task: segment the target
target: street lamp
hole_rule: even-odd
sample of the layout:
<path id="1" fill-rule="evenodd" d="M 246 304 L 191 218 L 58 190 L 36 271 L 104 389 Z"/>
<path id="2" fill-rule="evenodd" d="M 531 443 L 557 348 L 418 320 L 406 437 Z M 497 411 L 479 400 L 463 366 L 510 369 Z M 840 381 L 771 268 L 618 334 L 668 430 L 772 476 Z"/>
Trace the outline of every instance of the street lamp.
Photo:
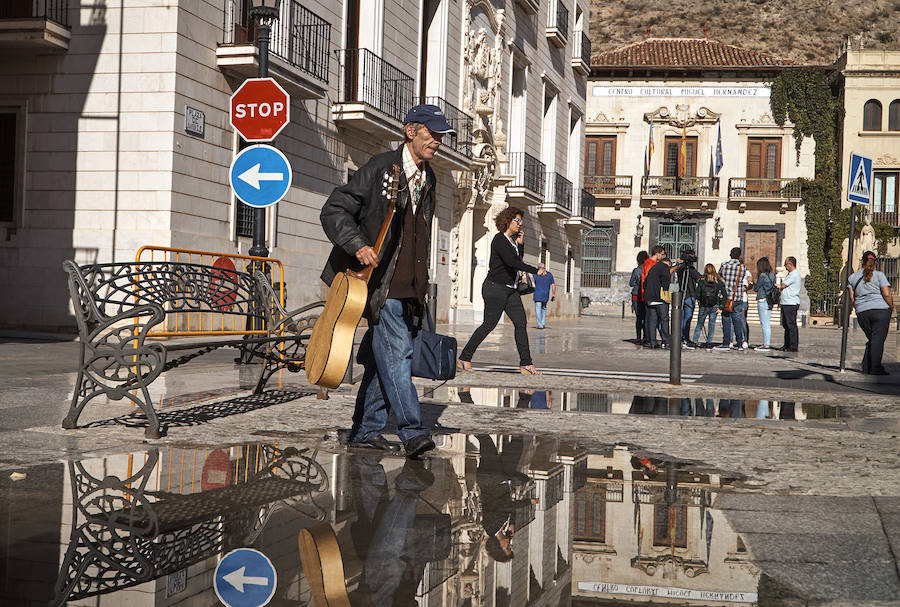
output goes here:
<path id="1" fill-rule="evenodd" d="M 268 77 L 268 63 L 269 45 L 272 25 L 278 18 L 281 0 L 250 0 L 249 14 L 256 22 L 256 36 L 258 52 L 258 77 L 263 78 Z M 269 252 L 265 242 L 266 208 L 254 208 L 253 237 L 253 243 L 249 251 L 250 256 L 268 257 Z"/>

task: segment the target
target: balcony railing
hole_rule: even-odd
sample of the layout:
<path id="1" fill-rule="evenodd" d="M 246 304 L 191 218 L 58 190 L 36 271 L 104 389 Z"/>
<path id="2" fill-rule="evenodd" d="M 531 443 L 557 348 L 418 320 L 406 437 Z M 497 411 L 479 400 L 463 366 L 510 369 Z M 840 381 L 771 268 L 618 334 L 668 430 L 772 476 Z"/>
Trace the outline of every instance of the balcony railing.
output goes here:
<path id="1" fill-rule="evenodd" d="M 300 4 L 300 0 L 290 0 L 282 10 L 281 18 L 275 21 L 272 28 L 269 50 L 271 54 L 283 60 L 292 66 L 324 83 L 328 83 L 331 24 L 316 14 Z M 256 44 L 256 28 L 252 18 L 242 11 L 243 2 L 239 0 L 229 0 L 229 10 L 225 10 L 224 45 Z"/>
<path id="2" fill-rule="evenodd" d="M 572 182 L 567 179 L 557 172 L 546 172 L 547 186 L 545 193 L 545 203 L 554 204 L 571 212 L 572 210 L 572 199 L 573 187 Z"/>
<path id="3" fill-rule="evenodd" d="M 594 197 L 585 189 L 579 190 L 579 209 L 577 215 L 580 217 L 593 221 L 596 201 Z"/>
<path id="4" fill-rule="evenodd" d="M 425 97 L 421 99 L 421 103 L 431 104 L 441 108 L 450 126 L 454 128 L 455 133 L 445 135 L 441 143 L 468 158 L 472 158 L 473 119 L 460 109 L 440 97 Z"/>
<path id="5" fill-rule="evenodd" d="M 896 208 L 891 211 L 872 211 L 872 223 L 885 223 L 895 228 L 900 227 L 900 214 Z"/>
<path id="6" fill-rule="evenodd" d="M 748 199 L 752 198 L 773 199 L 789 199 L 800 198 L 801 186 L 799 181 L 791 179 L 734 178 L 730 178 L 729 183 L 729 199 Z"/>
<path id="7" fill-rule="evenodd" d="M 559 32 L 563 39 L 568 39 L 568 25 L 569 11 L 560 0 L 557 0 L 555 16 L 555 22 L 550 22 L 550 27 L 555 27 Z"/>
<path id="8" fill-rule="evenodd" d="M 587 65 L 590 66 L 591 42 L 587 34 L 579 29 L 574 31 L 576 44 L 573 47 L 573 59 L 579 59 Z M 577 42 L 580 38 L 580 48 Z"/>
<path id="9" fill-rule="evenodd" d="M 584 175 L 584 187 L 592 196 L 601 198 L 630 197 L 632 189 L 632 175 L 624 176 L 620 175 L 612 176 L 590 175 Z"/>
<path id="10" fill-rule="evenodd" d="M 643 176 L 641 184 L 642 195 L 655 196 L 700 197 L 714 197 L 718 195 L 719 185 L 719 179 L 715 177 L 687 177 L 665 176 Z"/>
<path id="11" fill-rule="evenodd" d="M 414 79 L 386 61 L 368 49 L 343 49 L 338 52 L 343 69 L 342 73 L 343 79 L 339 103 L 363 103 L 401 122 L 407 110 L 413 105 L 415 88 Z"/>
<path id="12" fill-rule="evenodd" d="M 1 0 L 0 5 L 0 19 L 25 19 L 44 18 L 68 27 L 68 0 Z"/>
<path id="13" fill-rule="evenodd" d="M 536 158 L 525 152 L 514 152 L 509 154 L 509 162 L 508 160 L 509 172 L 514 178 L 508 186 L 515 187 L 523 187 L 539 195 L 543 196 L 544 192 L 545 178 L 545 165 Z"/>

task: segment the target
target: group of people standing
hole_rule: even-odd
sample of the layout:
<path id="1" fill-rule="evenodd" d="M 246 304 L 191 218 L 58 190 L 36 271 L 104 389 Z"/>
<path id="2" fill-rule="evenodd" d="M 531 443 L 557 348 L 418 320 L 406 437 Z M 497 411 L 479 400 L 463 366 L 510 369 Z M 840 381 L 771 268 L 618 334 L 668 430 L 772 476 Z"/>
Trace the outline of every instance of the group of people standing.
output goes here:
<path id="1" fill-rule="evenodd" d="M 633 309 L 636 321 L 636 343 L 652 348 L 666 348 L 670 347 L 669 320 L 670 293 L 674 284 L 684 294 L 681 332 L 683 348 L 690 349 L 701 346 L 718 350 L 749 350 L 747 312 L 753 290 L 763 333 L 763 343 L 753 350 L 764 352 L 772 350 L 770 323 L 773 301 L 778 301 L 781 309 L 781 325 L 784 330 L 784 344 L 778 349 L 789 352 L 797 352 L 799 339 L 797 320 L 801 280 L 794 256 L 784 259 L 786 276 L 779 281 L 767 256 L 757 260 L 755 279 L 744 263 L 740 247 L 731 248 L 730 257 L 717 270 L 713 264 L 706 263 L 702 275 L 696 268 L 697 256 L 693 249 L 685 247 L 673 266 L 662 246 L 656 245 L 649 254 L 641 250 L 630 279 Z M 715 325 L 720 312 L 722 316 L 722 342 L 714 347 Z M 690 330 L 695 308 L 699 308 L 696 326 L 691 336 Z M 700 337 L 705 327 L 706 334 L 702 345 Z"/>

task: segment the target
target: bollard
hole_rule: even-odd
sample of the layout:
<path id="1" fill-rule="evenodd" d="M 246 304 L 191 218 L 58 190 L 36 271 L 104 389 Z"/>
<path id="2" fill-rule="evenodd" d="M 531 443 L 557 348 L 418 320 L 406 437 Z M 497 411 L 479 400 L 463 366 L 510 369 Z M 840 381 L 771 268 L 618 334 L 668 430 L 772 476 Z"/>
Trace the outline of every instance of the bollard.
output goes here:
<path id="1" fill-rule="evenodd" d="M 625 301 L 622 301 L 622 303 L 621 318 L 624 319 L 625 317 Z"/>
<path id="2" fill-rule="evenodd" d="M 437 311 L 437 307 L 438 283 L 430 283 L 428 293 L 427 303 L 432 320 L 435 326 L 431 329 L 436 331 Z"/>
<path id="3" fill-rule="evenodd" d="M 673 385 L 681 385 L 681 353 L 682 337 L 681 333 L 682 319 L 682 309 L 684 292 L 680 291 L 676 291 L 671 293 L 672 302 L 670 340 L 669 383 Z"/>

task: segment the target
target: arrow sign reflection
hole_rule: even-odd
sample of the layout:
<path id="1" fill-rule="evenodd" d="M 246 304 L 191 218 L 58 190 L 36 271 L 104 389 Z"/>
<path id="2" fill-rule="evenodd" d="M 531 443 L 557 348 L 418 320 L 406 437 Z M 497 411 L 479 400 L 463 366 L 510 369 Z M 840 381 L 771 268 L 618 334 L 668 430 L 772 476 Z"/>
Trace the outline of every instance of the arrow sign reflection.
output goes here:
<path id="1" fill-rule="evenodd" d="M 240 592 L 244 592 L 244 585 L 259 585 L 266 586 L 269 582 L 268 578 L 263 577 L 247 576 L 244 575 L 245 567 L 240 567 L 240 568 L 228 574 L 221 576 Z"/>

